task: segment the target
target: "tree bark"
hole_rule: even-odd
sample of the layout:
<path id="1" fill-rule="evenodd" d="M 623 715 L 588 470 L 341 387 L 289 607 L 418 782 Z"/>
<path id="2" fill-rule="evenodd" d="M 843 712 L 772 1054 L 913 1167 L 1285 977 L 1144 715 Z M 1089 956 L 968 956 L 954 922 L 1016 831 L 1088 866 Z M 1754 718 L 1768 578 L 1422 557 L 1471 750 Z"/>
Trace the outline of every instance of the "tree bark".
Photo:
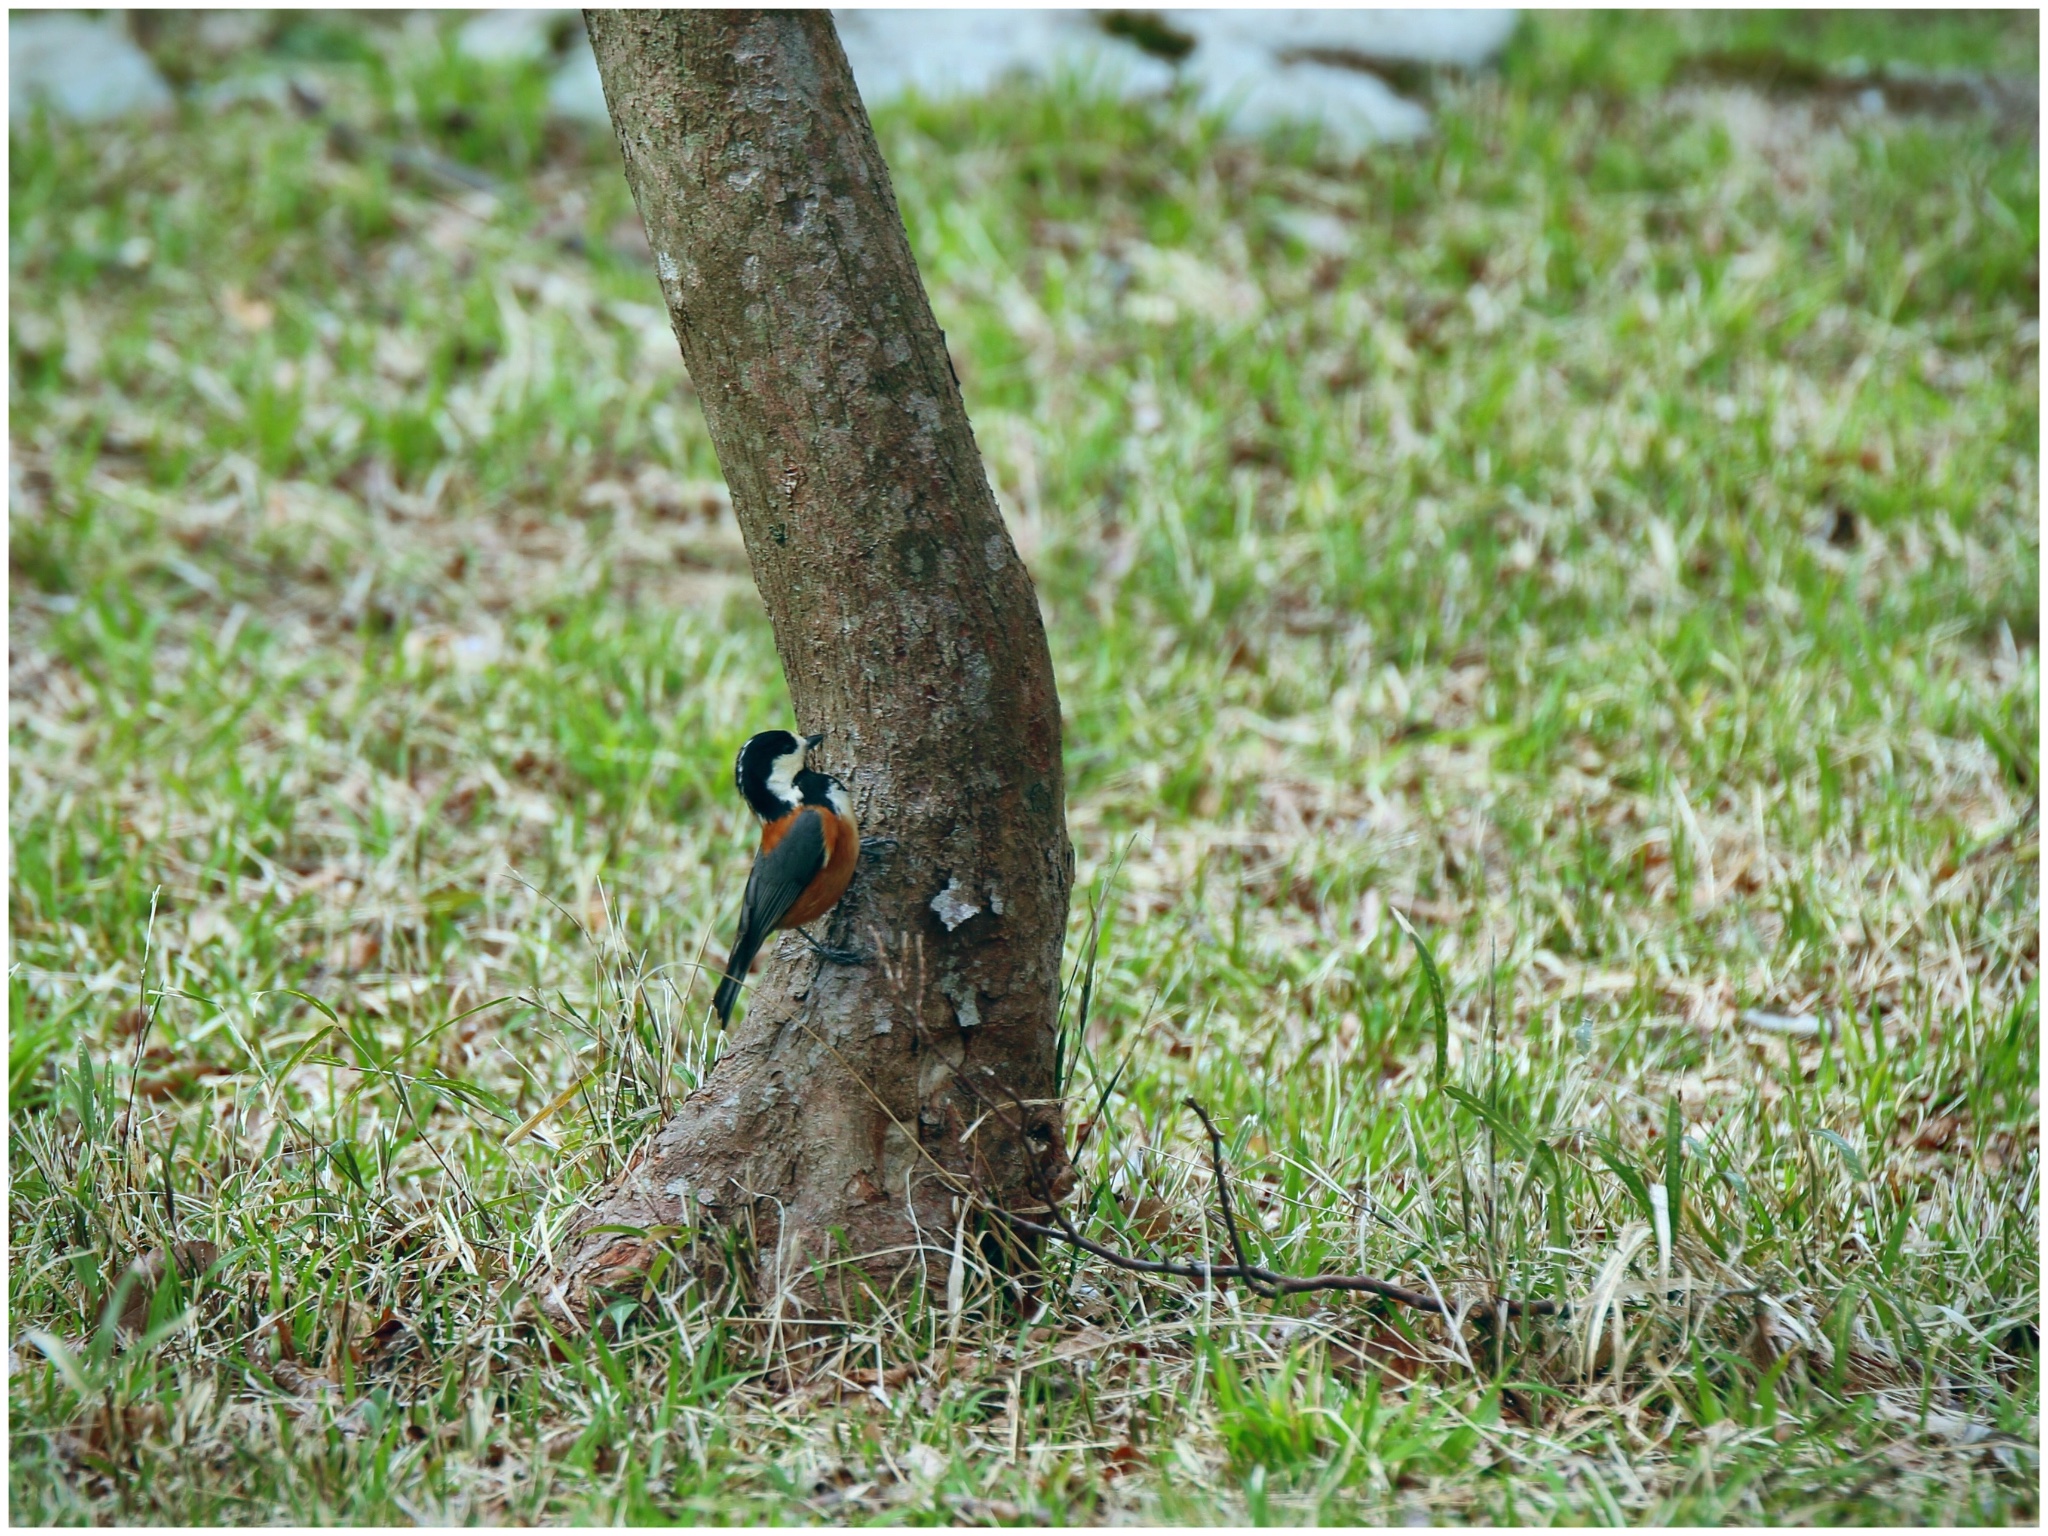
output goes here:
<path id="1" fill-rule="evenodd" d="M 1053 1077 L 1059 966 L 1071 883 L 1057 695 L 1035 591 L 989 491 L 942 335 L 929 307 L 882 159 L 828 12 L 590 11 L 585 14 L 620 147 L 682 353 L 711 430 L 803 732 L 827 731 L 823 762 L 849 785 L 864 832 L 880 839 L 829 921 L 829 942 L 871 953 L 867 965 L 830 964 L 785 935 L 749 989 L 746 1012 L 714 1069 L 573 1231 L 548 1301 L 586 1316 L 591 1293 L 640 1274 L 662 1240 L 590 1228 L 751 1231 L 756 1277 L 786 1318 L 792 1305 L 835 1309 L 805 1273 L 815 1261 L 854 1258 L 871 1286 L 949 1261 L 967 1183 L 1008 1205 L 1040 1206 L 1038 1178 L 1070 1183 Z"/>

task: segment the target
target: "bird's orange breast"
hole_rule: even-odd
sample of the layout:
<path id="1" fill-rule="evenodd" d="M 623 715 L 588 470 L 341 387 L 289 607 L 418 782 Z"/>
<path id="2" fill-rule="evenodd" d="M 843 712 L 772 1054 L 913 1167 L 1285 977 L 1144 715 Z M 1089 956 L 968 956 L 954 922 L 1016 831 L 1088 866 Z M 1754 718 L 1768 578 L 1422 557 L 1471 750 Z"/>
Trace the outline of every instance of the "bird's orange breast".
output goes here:
<path id="1" fill-rule="evenodd" d="M 784 928 L 801 927 L 829 911 L 841 897 L 849 885 L 859 859 L 859 833 L 857 823 L 851 815 L 841 815 L 830 807 L 815 806 L 822 820 L 826 846 L 826 860 L 824 866 L 777 926 Z"/>

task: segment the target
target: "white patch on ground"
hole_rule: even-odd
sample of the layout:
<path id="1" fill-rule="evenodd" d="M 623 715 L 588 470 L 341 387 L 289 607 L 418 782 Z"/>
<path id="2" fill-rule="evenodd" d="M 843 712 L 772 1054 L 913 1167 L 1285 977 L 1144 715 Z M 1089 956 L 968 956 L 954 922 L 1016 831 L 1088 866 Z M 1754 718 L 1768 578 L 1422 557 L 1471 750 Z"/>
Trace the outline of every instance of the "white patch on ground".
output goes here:
<path id="1" fill-rule="evenodd" d="M 556 115 L 570 120 L 608 126 L 610 121 L 601 77 L 587 38 L 578 38 L 572 45 L 568 58 L 550 79 L 548 94 L 549 109 Z"/>
<path id="2" fill-rule="evenodd" d="M 171 90 L 146 54 L 132 41 L 118 21 L 92 19 L 75 14 L 14 15 L 9 24 L 10 76 L 9 121 L 26 122 L 36 104 L 46 104 L 53 116 L 84 122 L 104 121 L 128 115 L 169 111 L 174 102 Z"/>
<path id="3" fill-rule="evenodd" d="M 1337 216 L 1313 210 L 1282 208 L 1272 213 L 1272 222 L 1286 234 L 1317 255 L 1338 258 L 1349 256 L 1354 248 L 1354 238 L 1351 226 Z"/>
<path id="4" fill-rule="evenodd" d="M 1195 40 L 1192 51 L 1174 64 L 1102 29 L 1094 13 L 1083 10 L 835 10 L 835 23 L 864 102 L 873 106 L 915 90 L 930 99 L 982 94 L 1015 77 L 1048 80 L 1072 73 L 1121 98 L 1164 97 L 1183 80 L 1193 85 L 1202 107 L 1223 113 L 1233 133 L 1255 136 L 1284 127 L 1318 126 L 1344 151 L 1421 136 L 1431 125 L 1427 109 L 1400 96 L 1366 66 L 1374 59 L 1474 68 L 1493 57 L 1507 41 L 1519 17 L 1515 10 L 1177 10 L 1158 13 L 1167 26 Z M 588 43 L 578 34 L 549 88 L 550 107 L 563 117 L 600 124 L 609 122 L 602 87 Z M 464 28 L 465 46 L 525 50 L 548 36 L 548 23 L 515 21 L 516 16 L 554 17 L 554 11 L 481 15 Z"/>
<path id="5" fill-rule="evenodd" d="M 1475 69 L 1504 48 L 1520 16 L 1515 9 L 1450 9 L 1439 10 L 1381 9 L 1170 10 L 1159 13 L 1164 24 L 1198 39 L 1197 57 L 1203 48 L 1279 55 L 1308 50 L 1340 52 L 1361 57 Z"/>
<path id="6" fill-rule="evenodd" d="M 1101 31 L 1088 11 L 1018 10 L 839 10 L 833 18 L 864 101 L 874 103 L 912 91 L 935 98 L 982 94 L 1014 76 L 1048 77 L 1071 69 L 1121 96 L 1160 93 L 1171 87 L 1176 73 L 1171 65 Z"/>
<path id="7" fill-rule="evenodd" d="M 463 25 L 456 38 L 457 51 L 464 56 L 486 62 L 525 62 L 545 59 L 555 51 L 556 39 L 573 34 L 580 36 L 583 29 L 579 12 L 568 9 L 523 10 L 501 9 L 479 12 Z"/>
<path id="8" fill-rule="evenodd" d="M 951 933 L 983 909 L 968 896 L 956 877 L 950 879 L 947 887 L 936 895 L 929 905 Z"/>
<path id="9" fill-rule="evenodd" d="M 1361 149 L 1380 142 L 1404 142 L 1422 137 L 1432 123 L 1427 109 L 1400 96 L 1374 74 L 1308 61 L 1279 65 L 1272 56 L 1252 50 L 1203 48 L 1189 57 L 1189 74 L 1198 86 L 1203 107 L 1222 113 L 1234 132 L 1251 136 L 1314 124 L 1346 151 Z"/>

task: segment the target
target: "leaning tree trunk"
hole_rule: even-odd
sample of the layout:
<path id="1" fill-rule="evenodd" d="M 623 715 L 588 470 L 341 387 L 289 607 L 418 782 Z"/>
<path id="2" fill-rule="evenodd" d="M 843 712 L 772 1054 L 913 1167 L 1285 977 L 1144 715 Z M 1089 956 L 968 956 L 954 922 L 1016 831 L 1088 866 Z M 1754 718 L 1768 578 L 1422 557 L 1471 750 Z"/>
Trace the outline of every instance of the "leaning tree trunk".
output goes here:
<path id="1" fill-rule="evenodd" d="M 586 16 L 618 141 L 680 345 L 724 472 L 803 732 L 827 731 L 824 762 L 849 784 L 864 832 L 880 840 L 830 921 L 830 941 L 875 955 L 861 967 L 826 963 L 786 936 L 749 989 L 745 1018 L 709 1076 L 585 1217 L 563 1259 L 551 1301 L 584 1313 L 591 1293 L 640 1273 L 663 1238 L 616 1231 L 738 1225 L 753 1233 L 756 1275 L 787 1316 L 791 1300 L 830 1304 L 804 1281 L 811 1262 L 855 1256 L 869 1285 L 949 1258 L 968 1189 L 1015 1208 L 1043 1206 L 1035 1190 L 1069 1183 L 1054 1084 L 1056 996 L 1073 860 L 1065 830 L 1059 706 L 1035 593 L 988 488 L 941 333 L 930 310 L 881 156 L 828 12 L 588 11 Z"/>

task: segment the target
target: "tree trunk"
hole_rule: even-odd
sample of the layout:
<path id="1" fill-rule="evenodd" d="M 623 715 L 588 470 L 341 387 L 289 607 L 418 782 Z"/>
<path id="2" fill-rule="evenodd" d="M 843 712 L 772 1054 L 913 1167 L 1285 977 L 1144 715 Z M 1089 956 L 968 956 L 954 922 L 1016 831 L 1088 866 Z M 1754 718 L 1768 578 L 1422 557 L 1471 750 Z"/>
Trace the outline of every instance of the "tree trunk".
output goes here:
<path id="1" fill-rule="evenodd" d="M 1014 1209 L 1043 1206 L 1034 1189 L 1070 1183 L 1054 1083 L 1056 998 L 1073 860 L 1065 829 L 1059 705 L 1035 593 L 986 482 L 945 345 L 926 298 L 882 159 L 828 12 L 592 11 L 585 13 L 623 160 L 773 629 L 802 732 L 827 731 L 823 762 L 849 785 L 864 833 L 880 839 L 829 921 L 829 942 L 873 955 L 866 965 L 831 964 L 784 936 L 749 989 L 745 1015 L 711 1073 L 578 1225 L 549 1301 L 586 1315 L 590 1293 L 639 1274 L 663 1239 L 590 1231 L 592 1227 L 751 1231 L 756 1278 L 785 1318 L 794 1304 L 835 1309 L 806 1273 L 815 1261 L 854 1258 L 869 1285 L 949 1262 L 968 1186 Z"/>

